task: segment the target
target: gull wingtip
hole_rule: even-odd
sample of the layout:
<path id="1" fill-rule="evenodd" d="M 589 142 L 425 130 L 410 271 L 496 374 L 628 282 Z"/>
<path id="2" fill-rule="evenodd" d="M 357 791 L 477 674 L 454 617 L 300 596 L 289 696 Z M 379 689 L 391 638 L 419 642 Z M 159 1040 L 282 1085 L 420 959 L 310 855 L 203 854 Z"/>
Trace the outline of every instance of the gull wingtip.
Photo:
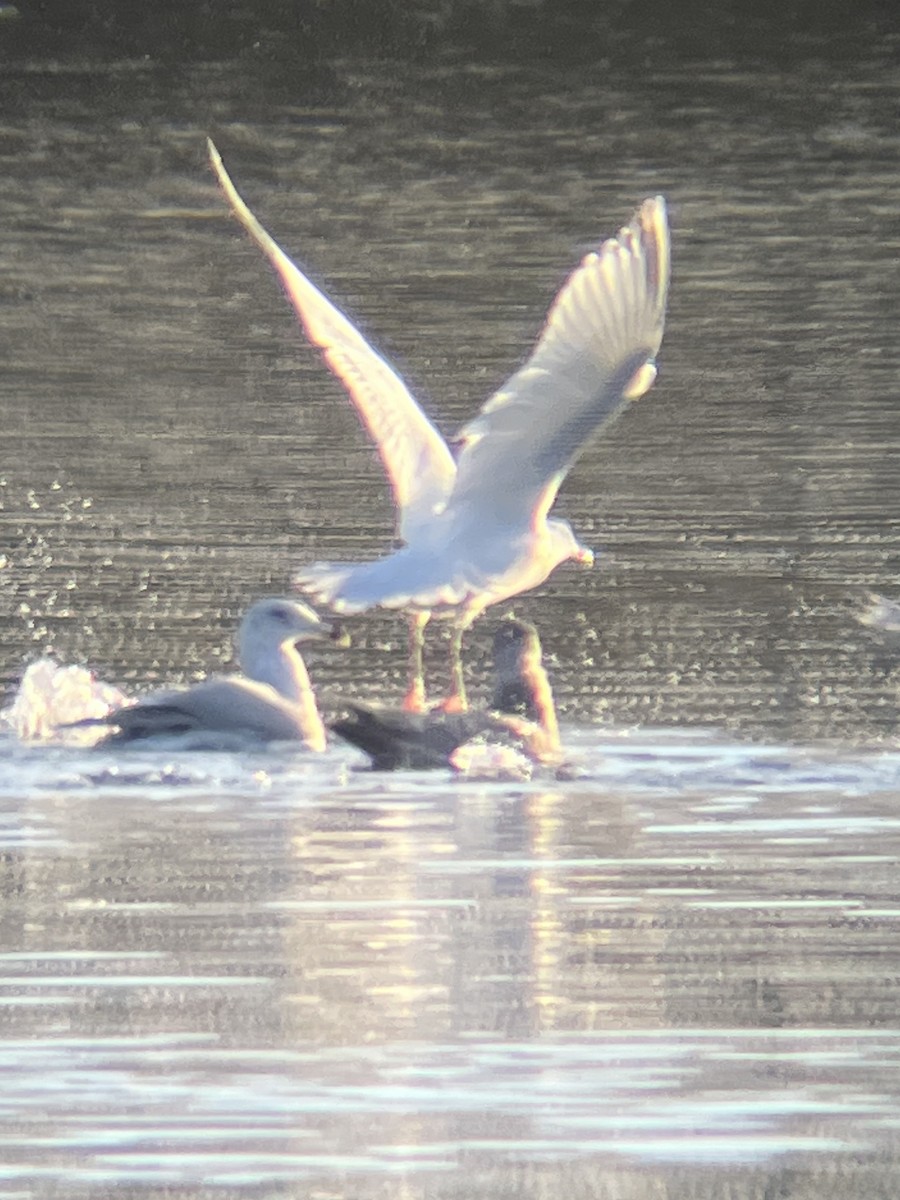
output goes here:
<path id="1" fill-rule="evenodd" d="M 639 220 L 645 231 L 650 232 L 658 239 L 668 236 L 668 209 L 665 197 L 661 193 L 643 200 L 639 212 Z"/>

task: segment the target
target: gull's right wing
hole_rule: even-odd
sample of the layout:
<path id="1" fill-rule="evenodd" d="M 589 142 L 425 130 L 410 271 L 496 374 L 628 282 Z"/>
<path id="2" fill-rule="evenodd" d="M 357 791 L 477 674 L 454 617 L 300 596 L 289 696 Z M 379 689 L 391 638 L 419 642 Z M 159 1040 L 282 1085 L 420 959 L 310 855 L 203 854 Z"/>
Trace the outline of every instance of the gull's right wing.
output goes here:
<path id="1" fill-rule="evenodd" d="M 664 199 L 659 196 L 645 200 L 630 223 L 584 259 L 565 283 L 552 306 L 535 349 L 524 365 L 506 381 L 460 434 L 456 484 L 449 506 L 466 505 L 478 512 L 514 522 L 520 514 L 545 515 L 567 471 L 592 436 L 627 404 L 647 392 L 656 377 L 655 359 L 663 334 L 669 278 L 669 234 Z"/>
<path id="2" fill-rule="evenodd" d="M 320 349 L 331 371 L 340 379 L 376 446 L 387 475 L 398 512 L 398 534 L 406 541 L 445 503 L 457 474 L 454 459 L 443 438 L 430 422 L 392 367 L 372 349 L 352 323 L 313 285 L 260 224 L 236 190 L 211 139 L 207 141 L 211 164 L 236 217 L 268 258 L 279 277 L 310 342 Z"/>

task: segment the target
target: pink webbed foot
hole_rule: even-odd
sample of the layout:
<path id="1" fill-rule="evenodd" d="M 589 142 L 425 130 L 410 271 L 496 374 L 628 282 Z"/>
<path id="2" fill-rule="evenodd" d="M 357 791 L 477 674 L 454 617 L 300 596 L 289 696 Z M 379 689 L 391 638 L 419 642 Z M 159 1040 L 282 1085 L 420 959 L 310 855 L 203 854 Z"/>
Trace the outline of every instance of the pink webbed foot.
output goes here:
<path id="1" fill-rule="evenodd" d="M 423 681 L 419 680 L 411 683 L 402 703 L 402 708 L 405 712 L 414 713 L 423 713 L 427 711 L 424 686 Z"/>

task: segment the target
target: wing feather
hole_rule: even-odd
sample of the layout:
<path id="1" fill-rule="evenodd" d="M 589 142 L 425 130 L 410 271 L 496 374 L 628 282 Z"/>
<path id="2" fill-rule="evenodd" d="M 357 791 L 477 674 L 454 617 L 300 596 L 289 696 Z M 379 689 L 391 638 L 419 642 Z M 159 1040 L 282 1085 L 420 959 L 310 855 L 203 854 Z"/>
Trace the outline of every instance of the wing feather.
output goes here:
<path id="1" fill-rule="evenodd" d="M 398 534 L 408 540 L 444 503 L 453 486 L 456 470 L 454 460 L 443 438 L 422 411 L 399 376 L 385 360 L 372 349 L 352 323 L 307 278 L 264 229 L 237 192 L 212 141 L 208 140 L 209 159 L 235 215 L 275 268 L 307 337 L 322 353 L 329 368 L 341 380 L 376 447 L 389 480 L 398 514 Z"/>
<path id="2" fill-rule="evenodd" d="M 645 200 L 630 224 L 584 259 L 557 296 L 533 353 L 460 433 L 456 483 L 447 509 L 468 504 L 500 517 L 547 511 L 561 482 L 588 439 L 629 401 L 645 393 L 655 378 L 654 359 L 662 340 L 670 267 L 669 237 L 665 203 L 660 196 Z"/>
<path id="3" fill-rule="evenodd" d="M 206 680 L 189 689 L 150 695 L 142 701 L 114 712 L 107 717 L 107 722 L 121 729 L 125 741 L 165 735 L 175 736 L 192 732 L 246 733 L 264 740 L 292 740 L 304 736 L 299 708 L 282 698 L 269 686 L 240 678 Z"/>

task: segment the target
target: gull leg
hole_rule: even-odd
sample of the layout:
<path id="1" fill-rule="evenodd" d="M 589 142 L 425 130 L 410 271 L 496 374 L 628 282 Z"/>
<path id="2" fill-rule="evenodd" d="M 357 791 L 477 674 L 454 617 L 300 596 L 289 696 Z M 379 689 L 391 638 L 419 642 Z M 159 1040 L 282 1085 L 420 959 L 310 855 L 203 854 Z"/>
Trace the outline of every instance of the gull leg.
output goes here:
<path id="1" fill-rule="evenodd" d="M 426 712 L 423 659 L 424 631 L 430 615 L 426 612 L 413 612 L 409 619 L 409 664 L 408 689 L 402 705 L 404 711 L 416 713 Z"/>
<path id="2" fill-rule="evenodd" d="M 468 707 L 461 656 L 463 634 L 470 623 L 466 621 L 455 625 L 450 642 L 449 663 L 450 667 L 451 689 L 450 693 L 440 706 L 444 712 L 455 713 L 460 713 L 468 711 Z"/>

